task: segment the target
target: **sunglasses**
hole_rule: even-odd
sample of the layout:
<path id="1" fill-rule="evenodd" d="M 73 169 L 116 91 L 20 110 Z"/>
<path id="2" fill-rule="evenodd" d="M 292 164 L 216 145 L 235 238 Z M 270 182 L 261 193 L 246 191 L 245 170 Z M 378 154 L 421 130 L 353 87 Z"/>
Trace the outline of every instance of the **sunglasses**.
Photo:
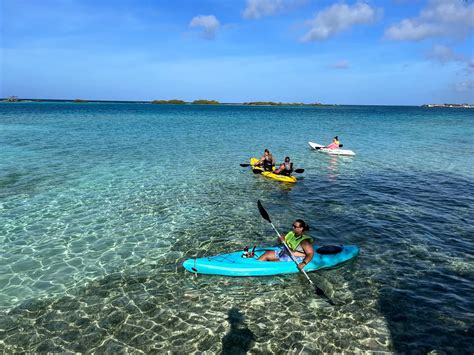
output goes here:
<path id="1" fill-rule="evenodd" d="M 302 228 L 302 226 L 298 226 L 293 224 L 292 227 L 295 228 Z"/>

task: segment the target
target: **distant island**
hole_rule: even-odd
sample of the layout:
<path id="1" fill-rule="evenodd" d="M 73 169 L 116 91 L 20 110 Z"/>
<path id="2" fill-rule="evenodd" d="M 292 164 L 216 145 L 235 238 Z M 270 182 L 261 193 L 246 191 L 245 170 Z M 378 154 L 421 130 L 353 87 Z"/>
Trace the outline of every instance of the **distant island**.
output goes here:
<path id="1" fill-rule="evenodd" d="M 256 106 L 340 106 L 337 104 L 309 103 L 302 103 L 296 102 L 290 103 L 266 101 L 255 101 L 239 103 L 238 102 L 232 103 L 221 103 L 216 100 L 200 99 L 189 102 L 178 99 L 165 100 L 139 101 L 104 100 L 90 100 L 75 98 L 77 99 L 56 99 L 18 98 L 18 96 L 8 96 L 10 97 L 0 98 L 0 102 L 18 103 L 25 102 L 23 103 L 34 102 L 43 102 L 82 103 L 108 103 L 112 104 L 116 103 L 135 104 L 147 104 L 170 105 L 233 105 Z M 470 109 L 474 108 L 474 104 L 470 104 L 464 103 L 460 104 L 454 103 L 445 103 L 441 104 L 424 104 L 417 107 L 430 108 L 468 108 Z"/>
<path id="2" fill-rule="evenodd" d="M 0 102 L 52 102 L 75 103 L 133 103 L 146 104 L 169 105 L 193 105 L 191 104 L 200 105 L 234 105 L 257 106 L 339 106 L 335 104 L 309 103 L 310 104 L 296 102 L 292 103 L 265 101 L 257 101 L 238 103 L 239 102 L 231 103 L 221 103 L 216 100 L 200 99 L 189 102 L 183 101 L 185 100 L 175 99 L 165 100 L 161 99 L 149 101 L 131 101 L 109 100 L 94 100 L 75 98 L 77 99 L 21 99 L 16 96 L 12 96 L 5 98 L 0 98 Z"/>
<path id="3" fill-rule="evenodd" d="M 199 99 L 201 100 L 196 100 L 191 103 L 193 104 L 197 104 L 204 105 L 202 104 L 209 105 L 217 105 L 221 104 L 217 101 L 213 100 Z"/>
<path id="4" fill-rule="evenodd" d="M 433 108 L 441 107 L 446 108 L 474 108 L 474 104 L 448 104 L 444 103 L 446 104 L 426 104 L 422 105 L 422 107 Z"/>
<path id="5" fill-rule="evenodd" d="M 150 103 L 155 104 L 186 104 L 186 102 L 182 100 L 174 99 L 170 100 L 154 100 Z"/>
<path id="6" fill-rule="evenodd" d="M 136 104 L 149 104 L 151 101 L 132 101 L 110 100 L 95 100 L 73 99 L 42 99 L 32 98 L 20 99 L 16 96 L 11 96 L 6 98 L 0 98 L 0 102 L 23 103 L 32 103 L 30 102 L 36 103 L 40 102 L 59 103 L 115 103 Z"/>

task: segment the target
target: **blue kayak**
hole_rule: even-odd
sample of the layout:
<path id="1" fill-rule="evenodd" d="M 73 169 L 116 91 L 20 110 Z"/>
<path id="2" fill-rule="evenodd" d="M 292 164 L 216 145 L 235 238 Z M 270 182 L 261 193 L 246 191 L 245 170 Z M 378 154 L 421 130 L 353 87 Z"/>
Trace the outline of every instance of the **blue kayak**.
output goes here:
<path id="1" fill-rule="evenodd" d="M 279 247 L 268 247 L 264 248 L 256 248 L 254 257 L 248 258 L 244 257 L 246 251 L 241 251 L 202 258 L 184 260 L 183 265 L 185 269 L 193 273 L 230 276 L 265 276 L 296 273 L 300 272 L 293 261 L 284 261 L 274 262 L 256 260 L 266 251 L 279 249 Z M 322 246 L 314 245 L 315 254 L 311 262 L 306 265 L 304 269 L 307 272 L 313 271 L 325 268 L 330 268 L 354 258 L 359 254 L 359 247 L 354 245 L 334 246 Z"/>

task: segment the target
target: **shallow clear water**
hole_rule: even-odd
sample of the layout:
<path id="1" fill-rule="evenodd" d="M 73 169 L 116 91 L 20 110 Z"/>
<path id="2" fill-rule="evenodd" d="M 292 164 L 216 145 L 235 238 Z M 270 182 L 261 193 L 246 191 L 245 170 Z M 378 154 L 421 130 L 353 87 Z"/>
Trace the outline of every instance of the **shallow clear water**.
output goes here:
<path id="1" fill-rule="evenodd" d="M 474 229 L 472 221 L 474 202 L 474 111 L 407 107 L 320 107 L 164 106 L 133 104 L 105 104 L 23 103 L 0 105 L 0 348 L 1 352 L 57 352 L 151 352 L 156 351 L 185 352 L 202 351 L 230 353 L 247 350 L 251 353 L 372 351 L 423 352 L 474 352 Z M 311 235 L 321 244 L 358 244 L 362 253 L 355 261 L 335 269 L 310 274 L 311 279 L 336 303 L 334 307 L 315 296 L 303 277 L 294 275 L 258 278 L 233 278 L 190 275 L 179 264 L 187 258 L 227 252 L 247 246 L 274 244 L 273 229 L 260 217 L 255 203 L 261 198 L 277 228 L 286 232 L 295 218 L 303 218 L 312 226 Z M 258 176 L 239 166 L 269 147 L 279 161 L 289 154 L 297 166 L 306 170 L 292 187 Z M 326 144 L 337 133 L 345 148 L 355 150 L 356 157 L 330 157 L 309 149 L 308 140 Z"/>

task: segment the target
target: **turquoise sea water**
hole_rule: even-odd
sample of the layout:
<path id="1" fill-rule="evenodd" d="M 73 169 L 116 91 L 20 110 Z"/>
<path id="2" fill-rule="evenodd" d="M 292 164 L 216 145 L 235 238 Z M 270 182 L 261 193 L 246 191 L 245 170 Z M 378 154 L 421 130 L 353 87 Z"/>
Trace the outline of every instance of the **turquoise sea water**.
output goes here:
<path id="1" fill-rule="evenodd" d="M 0 103 L 0 352 L 190 352 L 231 353 L 246 351 L 253 353 L 389 351 L 404 352 L 473 352 L 474 322 L 474 111 L 466 109 L 429 109 L 414 107 L 375 107 L 363 106 L 317 107 L 166 106 L 132 104 Z M 303 277 L 294 275 L 257 278 L 196 277 L 179 266 L 187 258 L 227 252 L 255 245 L 272 245 L 275 240 L 273 229 L 261 218 L 256 207 L 257 198 L 263 202 L 278 229 L 288 231 L 294 218 L 304 218 L 312 227 L 310 234 L 321 244 L 358 244 L 362 254 L 353 262 L 332 270 L 310 273 L 310 277 L 337 304 L 333 307 L 314 294 Z M 280 162 L 286 154 L 305 171 L 293 187 L 270 180 L 239 166 L 268 147 Z M 346 148 L 356 151 L 356 157 L 332 157 L 310 150 L 307 141 L 327 144 L 336 133 Z"/>

